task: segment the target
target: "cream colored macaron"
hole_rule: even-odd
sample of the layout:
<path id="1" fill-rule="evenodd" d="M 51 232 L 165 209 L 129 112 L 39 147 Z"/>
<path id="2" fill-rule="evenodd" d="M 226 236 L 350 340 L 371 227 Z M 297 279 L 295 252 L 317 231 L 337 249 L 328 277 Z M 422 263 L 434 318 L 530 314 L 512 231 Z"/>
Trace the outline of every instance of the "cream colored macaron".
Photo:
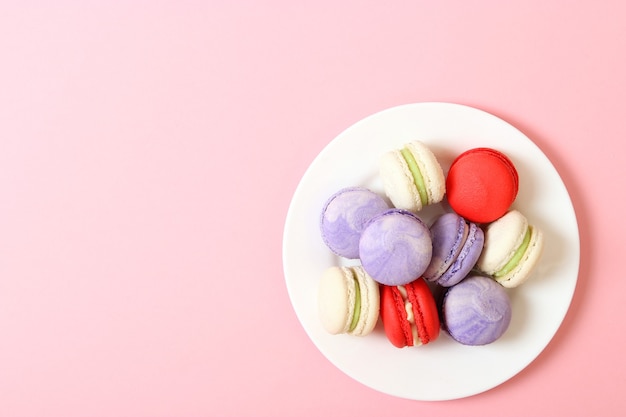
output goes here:
<path id="1" fill-rule="evenodd" d="M 476 265 L 479 270 L 492 277 L 505 287 L 512 288 L 522 284 L 530 277 L 543 252 L 544 237 L 542 231 L 529 224 L 525 216 L 517 210 L 512 210 L 488 225 L 484 232 L 484 247 Z"/>
<path id="2" fill-rule="evenodd" d="M 331 334 L 349 334 L 359 336 L 364 336 L 370 333 L 375 327 L 378 321 L 380 306 L 380 296 L 378 284 L 369 276 L 361 266 L 345 267 L 334 266 L 327 269 L 320 278 L 318 293 L 318 311 L 321 322 L 325 330 Z"/>
<path id="3" fill-rule="evenodd" d="M 445 192 L 445 178 L 442 167 L 433 153 L 425 144 L 419 141 L 413 141 L 404 145 L 403 149 L 395 149 L 384 154 L 379 162 L 380 174 L 385 192 L 395 207 L 415 212 L 428 205 L 438 203 L 443 199 Z"/>

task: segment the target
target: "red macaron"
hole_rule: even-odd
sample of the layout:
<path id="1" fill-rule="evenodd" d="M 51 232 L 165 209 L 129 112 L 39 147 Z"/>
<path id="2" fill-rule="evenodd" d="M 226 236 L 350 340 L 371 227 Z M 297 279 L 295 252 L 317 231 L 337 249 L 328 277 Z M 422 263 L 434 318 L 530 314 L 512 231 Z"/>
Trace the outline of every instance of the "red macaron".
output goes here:
<path id="1" fill-rule="evenodd" d="M 455 212 L 469 221 L 477 223 L 489 223 L 503 216 L 511 206 L 517 196 L 519 184 L 518 174 L 514 165 L 506 155 L 499 151 L 489 148 L 475 148 L 466 151 L 459 155 L 451 165 L 446 178 L 446 190 L 448 203 Z"/>
<path id="2" fill-rule="evenodd" d="M 394 286 L 380 285 L 380 314 L 386 335 L 390 342 L 398 348 L 423 345 L 433 341 L 439 336 L 440 328 L 440 322 L 436 302 L 430 289 L 422 277 L 406 285 Z"/>

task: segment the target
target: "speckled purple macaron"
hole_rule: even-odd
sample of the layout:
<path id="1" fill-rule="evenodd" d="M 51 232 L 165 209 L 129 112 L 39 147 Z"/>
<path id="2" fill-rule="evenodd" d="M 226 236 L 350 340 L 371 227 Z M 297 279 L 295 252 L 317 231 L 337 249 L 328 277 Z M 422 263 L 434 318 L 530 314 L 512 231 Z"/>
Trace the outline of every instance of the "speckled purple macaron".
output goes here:
<path id="1" fill-rule="evenodd" d="M 351 259 L 359 258 L 359 240 L 365 225 L 371 218 L 389 209 L 389 205 L 382 196 L 366 188 L 360 187 L 348 187 L 340 190 L 331 196 L 324 205 L 321 215 L 320 226 L 322 238 L 331 251 L 337 255 Z"/>
<path id="2" fill-rule="evenodd" d="M 448 288 L 443 297 L 441 308 L 441 318 L 443 327 L 454 340 L 466 345 L 484 345 L 494 342 L 504 334 L 510 324 L 512 311 L 509 297 L 505 289 L 498 283 L 490 278 L 477 275 L 470 275 L 456 285 Z"/>
<path id="3" fill-rule="evenodd" d="M 424 278 L 445 287 L 455 285 L 468 275 L 478 260 L 484 245 L 484 233 L 475 223 L 467 221 L 456 213 L 451 212 L 444 214 L 437 218 L 430 228 L 433 242 L 433 255 L 430 264 L 424 273 Z"/>
<path id="4" fill-rule="evenodd" d="M 432 252 L 432 241 L 429 228 L 420 218 L 408 211 L 397 209 L 390 209 L 372 218 L 362 233 L 359 246 L 361 264 L 368 274 L 376 281 L 382 284 L 391 286 L 404 285 L 420 277 L 430 263 Z"/>

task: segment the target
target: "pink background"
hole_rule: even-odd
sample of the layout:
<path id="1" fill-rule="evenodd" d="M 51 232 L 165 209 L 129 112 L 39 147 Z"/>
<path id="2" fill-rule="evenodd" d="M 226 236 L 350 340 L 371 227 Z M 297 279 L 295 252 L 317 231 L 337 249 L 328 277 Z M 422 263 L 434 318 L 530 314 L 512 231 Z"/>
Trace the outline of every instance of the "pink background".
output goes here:
<path id="1" fill-rule="evenodd" d="M 560 416 L 617 415 L 626 413 L 626 335 L 623 331 L 624 301 L 622 196 L 626 165 L 620 155 L 624 150 L 626 81 L 626 8 L 622 1 L 310 1 L 92 1 L 1 2 L 0 7 L 0 416 L 260 416 L 299 415 Z M 392 106 L 421 101 L 449 101 L 474 106 L 496 114 L 523 130 L 551 158 L 569 190 L 579 219 L 582 252 L 578 284 L 571 308 L 555 338 L 531 365 L 509 381 L 485 393 L 465 399 L 434 403 L 403 400 L 376 392 L 347 377 L 321 355 L 300 326 L 286 292 L 281 255 L 283 227 L 290 199 L 301 177 L 318 152 L 346 127 L 370 114 Z"/>

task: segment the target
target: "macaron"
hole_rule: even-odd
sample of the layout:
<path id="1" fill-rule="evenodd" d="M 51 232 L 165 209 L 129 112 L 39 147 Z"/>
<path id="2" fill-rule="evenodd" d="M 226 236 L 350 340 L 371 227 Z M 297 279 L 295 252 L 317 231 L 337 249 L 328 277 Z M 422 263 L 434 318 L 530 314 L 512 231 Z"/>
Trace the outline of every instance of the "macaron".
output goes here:
<path id="1" fill-rule="evenodd" d="M 358 336 L 364 336 L 370 333 L 375 327 L 379 318 L 380 298 L 379 287 L 360 266 L 344 267 L 334 266 L 327 269 L 323 274 L 320 280 L 318 290 L 318 311 L 322 326 L 329 334 L 348 334 Z"/>
<path id="2" fill-rule="evenodd" d="M 478 270 L 491 276 L 503 286 L 510 288 L 517 287 L 526 281 L 531 275 L 540 258 L 543 251 L 544 237 L 541 230 L 529 224 L 527 218 L 517 210 L 512 210 L 486 227 L 484 231 L 485 235 L 485 241 L 483 250 L 476 264 Z"/>
<path id="3" fill-rule="evenodd" d="M 452 209 L 467 220 L 478 223 L 489 223 L 499 218 L 507 212 L 516 198 L 519 186 L 518 173 L 512 161 L 503 153 L 497 150 L 489 148 L 475 148 L 466 151 L 456 157 L 452 163 L 447 174 L 446 181 L 447 200 Z"/>
<path id="4" fill-rule="evenodd" d="M 362 232 L 359 244 L 359 251 L 361 264 L 367 273 L 378 283 L 386 285 L 404 285 L 420 277 L 430 263 L 432 255 L 432 241 L 429 228 L 419 217 L 409 211 L 397 209 L 390 209 L 371 219 Z"/>
<path id="5" fill-rule="evenodd" d="M 339 256 L 351 259 L 359 258 L 359 239 L 365 224 L 374 216 L 390 208 L 386 200 L 380 195 L 364 187 L 349 187 L 340 190 L 333 194 L 326 202 L 323 207 L 320 220 L 320 227 L 322 239 L 332 252 Z"/>
<path id="6" fill-rule="evenodd" d="M 456 285 L 448 288 L 443 296 L 441 310 L 442 326 L 453 339 L 465 345 L 485 345 L 493 342 L 500 338 L 507 330 L 511 320 L 512 310 L 509 297 L 505 289 L 491 278 L 472 274 Z"/>
<path id="7" fill-rule="evenodd" d="M 426 206 L 442 201 L 445 193 L 445 178 L 442 167 L 433 153 L 425 144 L 419 141 L 413 141 L 405 144 L 402 149 L 395 149 L 386 153 L 381 157 L 379 166 L 380 170 L 380 176 L 386 194 L 396 208 L 417 212 Z"/>
<path id="8" fill-rule="evenodd" d="M 427 280 L 445 287 L 455 285 L 468 275 L 476 263 L 481 253 L 484 242 L 484 234 L 482 229 L 472 222 L 467 222 L 464 218 L 453 212 L 448 212 L 438 217 L 430 227 L 433 245 L 433 252 L 431 261 L 423 276 Z"/>
<path id="9" fill-rule="evenodd" d="M 384 328 L 386 336 L 393 345 L 399 348 L 424 345 L 429 343 L 438 338 L 440 331 L 440 321 L 435 300 L 429 288 L 424 279 L 420 278 L 405 285 L 395 286 L 380 286 L 380 315 Z"/>

